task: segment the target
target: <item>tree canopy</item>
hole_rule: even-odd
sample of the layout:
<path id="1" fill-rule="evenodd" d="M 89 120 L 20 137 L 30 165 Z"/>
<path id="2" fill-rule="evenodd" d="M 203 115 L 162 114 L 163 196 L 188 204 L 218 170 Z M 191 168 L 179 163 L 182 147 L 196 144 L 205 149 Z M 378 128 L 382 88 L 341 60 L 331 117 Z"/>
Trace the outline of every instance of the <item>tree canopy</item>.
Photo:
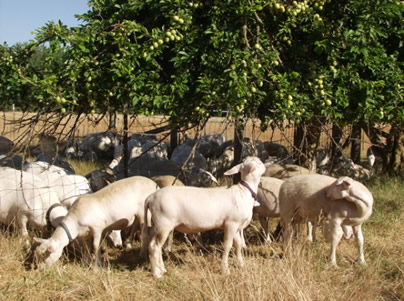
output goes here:
<path id="1" fill-rule="evenodd" d="M 316 115 L 330 121 L 346 122 L 361 121 L 373 123 L 402 123 L 404 119 L 402 56 L 403 29 L 401 25 L 403 4 L 393 0 L 366 1 L 362 0 L 347 1 L 313 0 L 296 1 L 260 0 L 236 1 L 201 1 L 167 0 L 155 1 L 89 0 L 89 12 L 77 17 L 85 22 L 82 26 L 69 28 L 61 23 L 50 22 L 37 30 L 35 41 L 22 46 L 1 46 L 1 91 L 4 105 L 13 103 L 22 108 L 50 111 L 90 113 L 121 110 L 126 103 L 131 113 L 140 114 L 166 114 L 177 125 L 197 124 L 210 116 L 227 112 L 229 119 L 237 116 L 258 117 L 265 128 L 271 121 L 294 120 L 310 120 Z M 42 54 L 42 62 L 38 67 L 38 58 Z"/>

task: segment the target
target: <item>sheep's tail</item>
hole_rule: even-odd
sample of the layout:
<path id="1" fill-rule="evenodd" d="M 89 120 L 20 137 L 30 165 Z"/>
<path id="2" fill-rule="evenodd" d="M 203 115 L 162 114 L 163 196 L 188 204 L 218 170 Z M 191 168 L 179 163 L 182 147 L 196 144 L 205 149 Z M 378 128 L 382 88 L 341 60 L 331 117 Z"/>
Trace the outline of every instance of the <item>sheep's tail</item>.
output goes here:
<path id="1" fill-rule="evenodd" d="M 142 236 L 142 246 L 140 255 L 145 257 L 148 253 L 148 245 L 149 245 L 152 232 L 151 211 L 150 213 L 148 199 L 146 199 L 144 207 L 144 225 L 143 223 L 141 238 Z"/>

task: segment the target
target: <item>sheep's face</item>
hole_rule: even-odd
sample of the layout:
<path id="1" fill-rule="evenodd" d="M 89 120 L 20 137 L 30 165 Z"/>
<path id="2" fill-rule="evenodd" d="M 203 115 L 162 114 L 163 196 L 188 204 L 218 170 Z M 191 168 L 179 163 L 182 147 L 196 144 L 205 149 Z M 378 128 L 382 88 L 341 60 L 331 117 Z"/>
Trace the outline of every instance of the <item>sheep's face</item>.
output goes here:
<path id="1" fill-rule="evenodd" d="M 61 256 L 62 254 L 63 248 L 58 248 L 56 244 L 53 240 L 49 239 L 36 239 L 38 238 L 34 239 L 41 244 L 35 249 L 34 253 L 35 265 L 38 269 L 43 269 L 54 264 Z"/>
<path id="2" fill-rule="evenodd" d="M 244 179 L 248 179 L 248 177 L 261 177 L 263 173 L 264 174 L 266 169 L 264 164 L 262 162 L 258 157 L 247 157 L 243 162 L 241 168 L 240 167 L 241 178 Z"/>
<path id="3" fill-rule="evenodd" d="M 231 175 L 235 174 L 239 172 L 241 173 L 241 179 L 243 180 L 254 179 L 260 178 L 264 173 L 266 169 L 264 164 L 262 162 L 258 157 L 254 157 L 250 156 L 252 157 L 246 157 L 246 159 L 241 163 L 235 166 L 229 170 L 224 173 L 224 175 Z"/>

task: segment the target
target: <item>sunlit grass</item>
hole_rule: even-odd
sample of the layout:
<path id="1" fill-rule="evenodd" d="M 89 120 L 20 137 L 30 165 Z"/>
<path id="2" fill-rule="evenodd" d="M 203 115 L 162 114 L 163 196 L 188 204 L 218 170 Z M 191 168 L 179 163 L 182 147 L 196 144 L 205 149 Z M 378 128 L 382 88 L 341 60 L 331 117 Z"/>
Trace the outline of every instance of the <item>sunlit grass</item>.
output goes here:
<path id="1" fill-rule="evenodd" d="M 313 245 L 306 242 L 299 243 L 290 248 L 285 248 L 282 242 L 275 242 L 270 245 L 263 244 L 256 233 L 257 223 L 247 229 L 248 247 L 244 254 L 246 264 L 244 268 L 239 267 L 235 258 L 230 258 L 231 275 L 227 276 L 221 275 L 220 266 L 222 250 L 221 242 L 222 232 L 212 236 L 218 240 L 211 239 L 203 252 L 195 245 L 189 246 L 181 240 L 176 240 L 173 253 L 164 255 L 165 264 L 168 272 L 161 280 L 154 279 L 151 275 L 148 262 L 139 257 L 140 243 L 135 241 L 132 250 L 118 250 L 104 245 L 104 255 L 108 263 L 107 267 L 99 268 L 65 256 L 47 271 L 25 270 L 24 261 L 28 253 L 24 248 L 17 234 L 4 230 L 0 234 L 0 299 L 15 300 L 224 300 L 398 300 L 404 300 L 404 247 L 403 232 L 404 189 L 402 179 L 384 179 L 367 183 L 375 198 L 374 215 L 364 224 L 365 254 L 368 265 L 363 267 L 355 262 L 357 255 L 356 246 L 353 240 L 343 240 L 338 247 L 337 254 L 338 268 L 331 267 L 328 262 L 329 247 L 319 233 L 319 241 Z M 94 165 L 83 165 L 83 174 L 93 169 Z M 75 168 L 80 164 L 73 163 Z"/>

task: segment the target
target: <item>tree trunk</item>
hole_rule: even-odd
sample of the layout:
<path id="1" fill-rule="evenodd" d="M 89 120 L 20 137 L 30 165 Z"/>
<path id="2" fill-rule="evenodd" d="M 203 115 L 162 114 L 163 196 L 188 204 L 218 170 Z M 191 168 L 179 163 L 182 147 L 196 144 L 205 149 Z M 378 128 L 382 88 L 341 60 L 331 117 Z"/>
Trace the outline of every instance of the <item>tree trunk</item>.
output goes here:
<path id="1" fill-rule="evenodd" d="M 234 157 L 233 166 L 237 165 L 238 164 L 242 161 L 242 144 L 244 133 L 245 122 L 241 119 L 239 119 L 235 121 L 234 128 L 234 139 L 233 143 L 234 151 Z M 233 182 L 234 184 L 238 183 L 241 179 L 241 177 L 240 173 L 236 173 L 238 174 L 233 175 Z"/>
<path id="2" fill-rule="evenodd" d="M 331 156 L 330 160 L 332 165 L 335 163 L 337 158 L 341 158 L 342 156 L 342 144 L 343 128 L 339 125 L 335 123 L 334 123 L 332 127 L 332 139 L 331 152 Z"/>
<path id="3" fill-rule="evenodd" d="M 297 156 L 298 160 L 298 164 L 309 169 L 311 171 L 316 171 L 317 168 L 316 163 L 316 155 L 317 149 L 319 145 L 322 126 L 321 122 L 318 118 L 314 118 L 309 124 L 303 124 L 299 125 L 295 128 L 294 139 L 295 150 L 300 153 Z"/>
<path id="4" fill-rule="evenodd" d="M 109 111 L 109 119 L 108 130 L 116 130 L 117 126 L 116 128 L 117 115 L 116 111 Z"/>
<path id="5" fill-rule="evenodd" d="M 170 157 L 176 147 L 178 146 L 178 130 L 176 129 L 172 129 L 170 133 L 170 149 L 169 151 Z"/>
<path id="6" fill-rule="evenodd" d="M 297 160 L 297 164 L 300 165 L 301 163 L 304 146 L 303 146 L 305 138 L 305 134 L 304 125 L 302 124 L 295 124 L 294 131 L 294 138 L 293 142 L 294 146 L 293 151 L 293 155 Z"/>
<path id="7" fill-rule="evenodd" d="M 129 160 L 128 143 L 128 117 L 128 105 L 127 102 L 124 106 L 123 111 L 123 118 L 124 116 L 123 123 L 123 149 L 124 177 L 127 178 L 128 176 L 128 164 Z"/>
<path id="8" fill-rule="evenodd" d="M 387 168 L 387 172 L 391 175 L 398 175 L 403 172 L 404 166 L 404 133 L 402 129 L 398 126 L 392 125 L 390 132 L 389 138 L 387 140 L 387 145 L 386 147 L 389 151 L 388 161 Z"/>
<path id="9" fill-rule="evenodd" d="M 360 163 L 361 153 L 361 126 L 358 124 L 353 124 L 352 126 L 351 139 L 351 151 L 350 155 L 353 162 L 356 163 Z"/>

